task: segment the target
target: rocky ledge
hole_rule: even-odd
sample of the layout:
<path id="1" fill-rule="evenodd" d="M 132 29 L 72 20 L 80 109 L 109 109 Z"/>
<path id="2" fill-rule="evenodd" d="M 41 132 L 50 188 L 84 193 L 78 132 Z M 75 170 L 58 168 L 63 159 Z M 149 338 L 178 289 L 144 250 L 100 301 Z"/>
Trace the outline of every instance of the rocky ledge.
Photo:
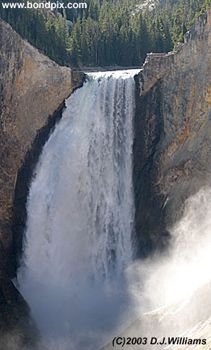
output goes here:
<path id="1" fill-rule="evenodd" d="M 179 45 L 176 51 L 165 54 L 148 54 L 140 73 L 136 79 L 137 83 L 134 152 L 134 179 L 136 210 L 136 230 L 139 241 L 138 251 L 143 258 L 158 247 L 165 247 L 169 239 L 168 228 L 173 225 L 182 213 L 185 199 L 199 190 L 201 186 L 210 185 L 211 173 L 211 83 L 211 10 L 198 18 L 195 24 L 185 36 L 185 43 Z"/>
<path id="2" fill-rule="evenodd" d="M 55 123 L 61 115 L 61 111 L 64 106 L 64 101 L 77 87 L 82 86 L 84 74 L 65 67 L 61 67 L 42 54 L 19 36 L 8 24 L 0 20 L 0 333 L 5 323 L 7 331 L 11 332 L 11 328 L 18 327 L 24 324 L 23 316 L 29 317 L 29 310 L 23 299 L 19 294 L 10 280 L 15 274 L 16 267 L 15 254 L 17 250 L 16 243 L 21 241 L 20 233 L 24 226 L 24 216 L 25 204 L 30 178 L 42 147 Z M 19 337 L 20 345 L 22 349 L 25 342 Z M 1 335 L 1 348 L 3 340 Z"/>

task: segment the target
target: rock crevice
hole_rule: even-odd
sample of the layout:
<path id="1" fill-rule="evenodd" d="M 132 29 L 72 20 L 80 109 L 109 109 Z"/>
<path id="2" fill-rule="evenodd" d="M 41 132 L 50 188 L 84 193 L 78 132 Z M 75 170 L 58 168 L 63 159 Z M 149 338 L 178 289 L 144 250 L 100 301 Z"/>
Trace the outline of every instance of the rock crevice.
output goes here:
<path id="1" fill-rule="evenodd" d="M 48 123 L 48 119 L 63 103 L 73 90 L 82 84 L 84 74 L 73 71 L 66 67 L 61 67 L 43 55 L 20 37 L 7 23 L 0 21 L 0 88 L 1 92 L 0 107 L 0 185 L 0 240 L 6 252 L 11 249 L 12 237 L 11 225 L 13 214 L 13 202 L 18 172 L 22 165 L 26 154 L 30 149 L 33 142 L 40 130 Z"/>
<path id="2" fill-rule="evenodd" d="M 185 36 L 185 43 L 180 45 L 176 51 L 166 54 L 149 54 L 140 73 L 136 78 L 137 84 L 134 150 L 134 180 L 136 211 L 136 229 L 139 242 L 139 251 L 142 257 L 158 247 L 165 247 L 169 237 L 168 230 L 181 215 L 186 198 L 198 191 L 203 186 L 210 185 L 211 165 L 211 104 L 210 100 L 211 54 L 211 10 L 200 16 L 193 27 Z"/>
<path id="3" fill-rule="evenodd" d="M 83 84 L 84 74 L 58 65 L 45 56 L 14 32 L 10 25 L 0 19 L 0 326 L 1 342 L 0 347 L 6 349 L 13 345 L 9 342 L 14 340 L 17 348 L 22 348 L 33 341 L 36 330 L 31 322 L 29 308 L 10 280 L 16 274 L 17 256 L 21 249 L 23 229 L 25 224 L 25 207 L 28 190 L 33 171 L 41 150 L 57 120 L 61 117 L 64 101 L 75 89 Z"/>

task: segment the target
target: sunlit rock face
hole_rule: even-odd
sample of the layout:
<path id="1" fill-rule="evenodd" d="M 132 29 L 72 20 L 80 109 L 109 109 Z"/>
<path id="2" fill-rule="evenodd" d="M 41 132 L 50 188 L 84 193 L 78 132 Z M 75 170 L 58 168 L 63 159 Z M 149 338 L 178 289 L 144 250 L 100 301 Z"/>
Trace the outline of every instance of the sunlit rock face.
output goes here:
<path id="1" fill-rule="evenodd" d="M 15 247 L 14 243 L 17 239 L 16 230 L 20 233 L 24 226 L 24 203 L 26 198 L 28 182 L 42 145 L 46 140 L 52 127 L 60 116 L 65 98 L 69 96 L 74 89 L 82 84 L 83 75 L 74 73 L 69 68 L 61 67 L 43 55 L 20 37 L 9 25 L 0 20 L 0 199 L 0 319 L 0 332 L 5 331 L 5 326 L 8 333 L 1 334 L 0 347 L 6 349 L 8 345 L 9 349 L 18 348 L 18 343 L 23 349 L 26 340 L 30 338 L 29 308 L 8 278 L 15 275 L 16 264 L 14 251 Z M 11 331 L 15 326 L 18 334 L 14 338 L 14 344 L 8 344 L 7 338 L 11 338 Z M 26 327 L 28 332 L 24 335 L 20 333 Z M 23 165 L 23 170 L 20 178 L 19 171 Z M 18 181 L 18 193 L 14 193 Z M 15 226 L 13 219 L 15 215 L 17 221 Z M 24 167 L 26 157 L 27 159 L 26 166 Z"/>
<path id="2" fill-rule="evenodd" d="M 157 348 L 171 349 L 189 348 L 191 344 L 195 344 L 197 349 L 210 349 L 211 324 L 210 313 L 210 250 L 211 246 L 210 229 L 211 225 L 210 216 L 211 130 L 210 78 L 211 74 L 210 52 L 211 48 L 211 11 L 200 17 L 191 31 L 186 34 L 185 44 L 179 47 L 175 53 L 149 55 L 137 79 L 134 155 L 134 178 L 136 209 L 136 231 L 139 242 L 137 255 L 148 259 L 138 261 L 130 270 L 137 279 L 133 288 L 133 293 L 140 311 L 140 317 L 127 329 L 120 334 L 125 337 L 147 337 L 146 349 L 152 349 L 154 345 L 149 345 L 153 336 L 159 342 L 166 341 L 162 345 L 158 343 Z M 160 255 L 157 248 L 165 249 L 167 245 L 169 249 Z M 129 345 L 128 349 L 139 349 L 140 345 Z M 102 349 L 119 348 L 110 344 Z M 157 249 L 156 255 L 148 256 Z M 170 342 L 173 336 L 175 343 Z"/>
<path id="3" fill-rule="evenodd" d="M 12 236 L 9 228 L 11 221 L 14 191 L 16 182 L 17 172 L 21 165 L 26 154 L 40 129 L 47 124 L 48 119 L 62 104 L 65 98 L 69 96 L 74 89 L 82 83 L 82 76 L 75 74 L 68 68 L 59 66 L 42 54 L 36 49 L 14 32 L 10 26 L 4 22 L 0 20 L 0 46 L 1 50 L 0 63 L 0 90 L 1 94 L 0 105 L 0 115 L 1 119 L 0 132 L 0 166 L 1 170 L 0 179 L 1 183 L 0 190 L 1 203 L 0 204 L 0 240 L 6 250 L 10 248 Z"/>
<path id="4" fill-rule="evenodd" d="M 210 89 L 211 63 L 210 59 L 211 51 L 211 12 L 209 11 L 198 19 L 193 27 L 185 36 L 185 43 L 180 45 L 175 52 L 164 54 L 149 54 L 141 72 L 137 78 L 137 89 L 134 150 L 134 176 L 136 208 L 136 228 L 140 243 L 141 255 L 145 256 L 156 247 L 165 247 L 168 240 L 168 228 L 181 216 L 184 200 L 203 186 L 209 184 L 211 168 L 211 114 Z"/>

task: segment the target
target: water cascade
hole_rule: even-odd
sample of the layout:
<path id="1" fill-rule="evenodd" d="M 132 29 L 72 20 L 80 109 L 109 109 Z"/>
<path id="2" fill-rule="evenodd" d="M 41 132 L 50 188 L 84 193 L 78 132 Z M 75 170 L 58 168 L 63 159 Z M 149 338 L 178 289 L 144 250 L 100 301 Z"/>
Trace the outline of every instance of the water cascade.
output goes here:
<path id="1" fill-rule="evenodd" d="M 96 349 L 116 327 L 121 325 L 130 303 L 124 272 L 132 260 L 132 240 L 134 211 L 132 175 L 133 120 L 135 104 L 135 87 L 134 76 L 138 71 L 123 71 L 90 73 L 82 89 L 76 90 L 66 103 L 67 107 L 60 121 L 44 147 L 32 181 L 27 204 L 28 215 L 25 235 L 23 261 L 18 274 L 20 289 L 31 307 L 32 314 L 49 349 L 71 350 Z"/>

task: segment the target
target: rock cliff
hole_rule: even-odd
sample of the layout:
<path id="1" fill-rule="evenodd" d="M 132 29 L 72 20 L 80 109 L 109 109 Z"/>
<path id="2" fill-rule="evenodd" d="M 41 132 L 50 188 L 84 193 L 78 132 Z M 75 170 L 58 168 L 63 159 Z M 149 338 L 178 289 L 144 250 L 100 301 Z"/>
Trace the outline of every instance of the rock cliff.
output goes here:
<path id="1" fill-rule="evenodd" d="M 135 136 L 134 145 L 134 179 L 136 210 L 136 216 L 135 221 L 138 241 L 137 254 L 143 258 L 154 252 L 167 246 L 171 237 L 167 230 L 182 216 L 185 200 L 206 185 L 211 186 L 211 59 L 211 10 L 199 17 L 192 29 L 185 36 L 185 43 L 179 46 L 176 51 L 166 54 L 149 54 L 136 80 L 137 89 L 136 94 L 136 113 L 134 123 Z M 210 315 L 211 310 L 210 299 L 211 286 L 209 282 L 197 289 L 193 294 L 182 301 L 144 314 L 119 335 L 125 337 L 147 337 L 146 349 L 152 349 L 151 339 L 156 337 L 161 342 L 164 336 L 166 342 L 163 346 L 156 344 L 157 349 L 180 349 L 182 344 L 183 349 L 189 349 L 188 341 L 195 341 L 197 349 L 210 349 L 211 320 Z M 174 345 L 168 345 L 168 337 L 180 337 L 181 341 Z M 116 349 L 120 347 L 109 342 L 102 350 Z M 141 345 L 128 345 L 128 349 L 139 349 Z M 166 288 L 164 284 L 162 292 L 165 296 Z M 202 345 L 201 341 L 204 337 L 206 343 Z M 144 293 L 142 289 L 140 293 L 140 299 Z M 160 277 L 158 273 L 157 279 L 158 285 Z M 150 297 L 147 293 L 147 302 Z"/>
<path id="2" fill-rule="evenodd" d="M 24 218 L 25 202 L 29 183 L 33 168 L 43 145 L 56 121 L 60 117 L 65 98 L 69 96 L 73 90 L 82 84 L 84 75 L 65 67 L 61 67 L 46 57 L 15 33 L 9 25 L 0 20 L 0 316 L 0 329 L 3 321 L 10 319 L 10 325 L 17 322 L 17 310 L 18 305 L 25 305 L 24 301 L 16 291 L 9 278 L 14 276 L 16 264 L 14 257 L 14 252 L 17 248 L 15 244 L 21 241 L 20 237 L 16 237 L 24 227 Z M 20 306 L 24 314 L 28 313 L 27 307 Z"/>
<path id="3" fill-rule="evenodd" d="M 171 52 L 167 54 L 148 54 L 145 62 L 140 73 L 136 78 L 137 86 L 134 149 L 134 179 L 136 210 L 136 228 L 139 241 L 138 253 L 143 257 L 158 247 L 165 247 L 169 240 L 168 229 L 181 215 L 185 199 L 204 185 L 210 184 L 211 166 L 211 98 L 210 94 L 211 84 L 211 10 L 208 13 L 201 15 L 189 32 L 185 36 L 185 43 L 178 46 L 175 52 Z"/>
<path id="4" fill-rule="evenodd" d="M 11 222 L 13 206 L 13 200 L 18 171 L 20 169 L 26 154 L 41 129 L 48 123 L 48 119 L 63 103 L 65 98 L 78 86 L 82 84 L 82 76 L 65 67 L 61 67 L 46 57 L 15 33 L 9 25 L 0 20 L 0 91 L 1 95 L 0 104 L 0 153 L 0 180 L 1 184 L 0 189 L 0 241 L 2 246 L 6 251 L 11 245 L 12 236 L 11 227 Z"/>

